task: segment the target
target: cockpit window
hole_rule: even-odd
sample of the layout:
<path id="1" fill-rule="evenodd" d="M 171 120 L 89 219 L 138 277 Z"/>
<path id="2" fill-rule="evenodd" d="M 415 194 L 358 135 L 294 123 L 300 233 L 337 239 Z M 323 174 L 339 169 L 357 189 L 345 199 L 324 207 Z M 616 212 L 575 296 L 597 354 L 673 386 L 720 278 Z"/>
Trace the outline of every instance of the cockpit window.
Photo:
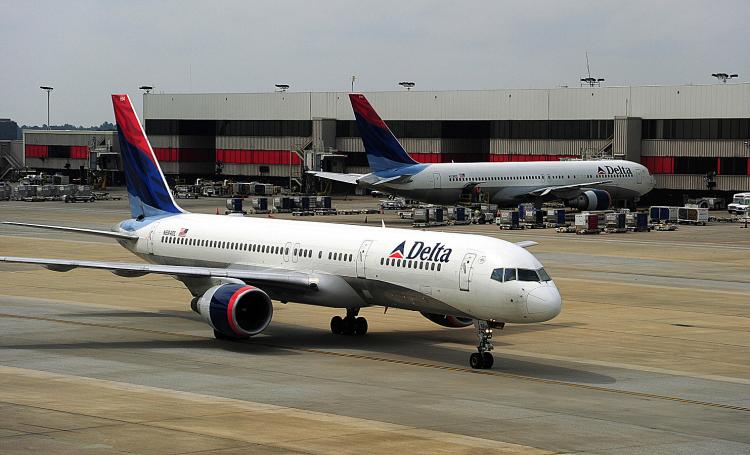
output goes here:
<path id="1" fill-rule="evenodd" d="M 499 282 L 503 282 L 503 270 L 505 269 L 500 268 L 492 270 L 491 279 Z"/>
<path id="2" fill-rule="evenodd" d="M 504 269 L 504 281 L 512 281 L 516 280 L 516 269 L 515 269 L 508 268 Z"/>
<path id="3" fill-rule="evenodd" d="M 539 281 L 538 275 L 537 274 L 535 270 L 527 269 L 518 269 L 518 280 L 521 281 Z"/>
<path id="4" fill-rule="evenodd" d="M 537 270 L 538 276 L 539 274 L 540 281 L 551 281 L 551 278 L 546 271 L 542 268 L 541 268 Z"/>

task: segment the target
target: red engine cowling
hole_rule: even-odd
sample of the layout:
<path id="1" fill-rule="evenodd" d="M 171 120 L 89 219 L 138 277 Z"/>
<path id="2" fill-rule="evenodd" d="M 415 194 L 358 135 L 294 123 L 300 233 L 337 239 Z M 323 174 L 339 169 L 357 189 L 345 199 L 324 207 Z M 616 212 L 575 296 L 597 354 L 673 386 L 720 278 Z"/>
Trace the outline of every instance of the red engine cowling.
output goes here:
<path id="1" fill-rule="evenodd" d="M 582 193 L 576 198 L 566 201 L 566 205 L 570 207 L 579 209 L 580 210 L 605 210 L 609 208 L 611 204 L 611 196 L 607 191 L 601 190 L 587 190 Z"/>
<path id="2" fill-rule="evenodd" d="M 437 324 L 445 327 L 454 328 L 459 328 L 468 326 L 473 324 L 473 319 L 432 313 L 420 312 L 424 317 Z"/>
<path id="3" fill-rule="evenodd" d="M 252 286 L 235 284 L 225 284 L 211 287 L 198 301 L 196 306 L 199 314 L 217 331 L 227 336 L 237 338 L 246 338 L 262 332 L 270 324 L 273 313 L 273 307 L 270 297 L 262 290 Z"/>

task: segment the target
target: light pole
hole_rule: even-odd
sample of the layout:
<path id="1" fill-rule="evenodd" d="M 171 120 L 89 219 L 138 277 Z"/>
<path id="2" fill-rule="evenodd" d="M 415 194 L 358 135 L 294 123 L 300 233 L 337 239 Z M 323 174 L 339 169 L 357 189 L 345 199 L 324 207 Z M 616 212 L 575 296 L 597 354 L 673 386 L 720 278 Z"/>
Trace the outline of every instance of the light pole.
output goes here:
<path id="1" fill-rule="evenodd" d="M 410 91 L 415 85 L 415 83 L 410 81 L 402 81 L 404 82 L 400 82 L 397 84 L 407 89 L 407 91 Z"/>
<path id="2" fill-rule="evenodd" d="M 290 87 L 290 85 L 286 84 L 275 84 L 275 86 L 279 92 L 283 92 L 287 91 Z"/>
<path id="3" fill-rule="evenodd" d="M 49 86 L 40 86 L 40 89 L 45 90 L 47 93 L 47 129 L 50 130 L 50 93 L 53 89 L 53 87 Z"/>
<path id="4" fill-rule="evenodd" d="M 351 80 L 351 92 L 354 92 L 354 85 L 357 78 L 357 76 L 356 75 L 352 75 Z"/>
<path id="5" fill-rule="evenodd" d="M 154 87 L 152 86 L 146 85 L 142 85 L 138 88 L 144 91 L 144 96 L 142 99 L 142 110 L 143 126 L 145 129 L 145 95 L 146 95 L 150 94 Z"/>

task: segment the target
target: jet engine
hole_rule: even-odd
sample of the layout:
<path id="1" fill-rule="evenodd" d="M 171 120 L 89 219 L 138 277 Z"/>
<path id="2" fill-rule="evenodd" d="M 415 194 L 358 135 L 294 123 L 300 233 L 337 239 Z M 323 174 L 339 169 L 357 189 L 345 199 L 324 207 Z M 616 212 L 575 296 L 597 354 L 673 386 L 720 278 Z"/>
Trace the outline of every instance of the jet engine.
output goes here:
<path id="1" fill-rule="evenodd" d="M 237 284 L 221 284 L 213 287 L 206 291 L 193 305 L 193 309 L 197 312 L 214 328 L 217 338 L 246 338 L 261 333 L 270 324 L 273 313 L 273 307 L 270 297 L 263 291 L 253 286 Z"/>
<path id="2" fill-rule="evenodd" d="M 420 312 L 424 317 L 437 324 L 445 327 L 454 328 L 459 328 L 468 326 L 473 324 L 473 319 L 432 313 Z"/>
<path id="3" fill-rule="evenodd" d="M 609 208 L 611 204 L 611 198 L 608 192 L 603 190 L 587 190 L 582 193 L 576 198 L 566 201 L 566 205 L 570 207 L 579 209 L 580 210 L 605 210 Z"/>

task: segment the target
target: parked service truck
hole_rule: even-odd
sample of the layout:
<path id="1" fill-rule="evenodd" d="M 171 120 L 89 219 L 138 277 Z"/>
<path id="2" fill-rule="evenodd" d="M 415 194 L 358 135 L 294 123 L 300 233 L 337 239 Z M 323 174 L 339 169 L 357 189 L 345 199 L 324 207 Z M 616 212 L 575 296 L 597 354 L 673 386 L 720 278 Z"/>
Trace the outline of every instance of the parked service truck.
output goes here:
<path id="1" fill-rule="evenodd" d="M 747 214 L 750 209 L 750 192 L 743 193 L 734 194 L 733 198 L 732 203 L 728 204 L 727 209 L 730 213 L 743 214 Z"/>

